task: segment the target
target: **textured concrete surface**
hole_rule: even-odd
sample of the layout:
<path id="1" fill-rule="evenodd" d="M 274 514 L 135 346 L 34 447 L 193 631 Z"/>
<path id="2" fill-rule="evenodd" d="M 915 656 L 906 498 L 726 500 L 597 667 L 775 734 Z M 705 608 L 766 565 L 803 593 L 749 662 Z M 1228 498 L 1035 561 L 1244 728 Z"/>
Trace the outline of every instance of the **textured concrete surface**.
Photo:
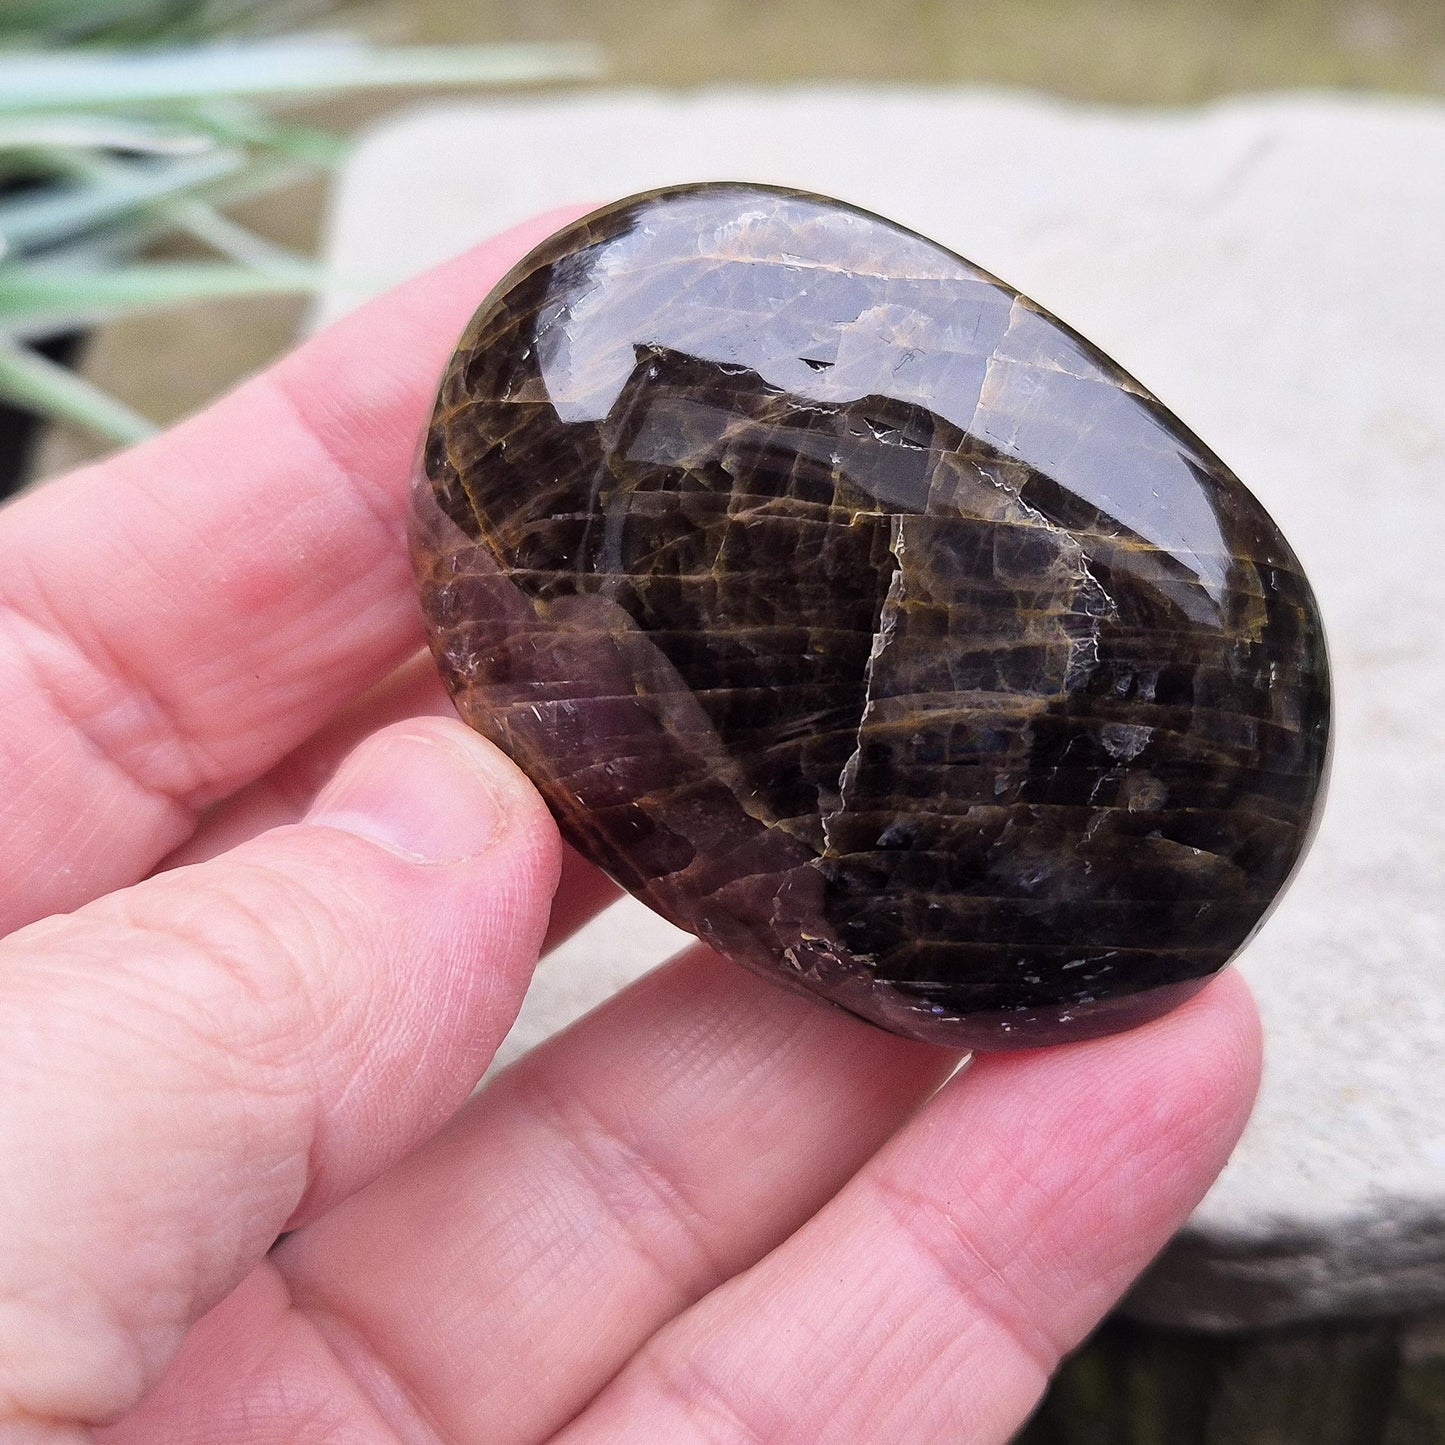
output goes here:
<path id="1" fill-rule="evenodd" d="M 805 92 L 510 102 L 416 114 L 373 135 L 341 181 L 329 227 L 332 258 L 357 283 L 328 297 L 325 315 L 343 310 L 364 293 L 541 209 L 682 180 L 733 177 L 806 185 L 869 206 L 947 243 L 1057 311 L 1138 375 L 1225 457 L 1275 514 L 1316 580 L 1331 635 L 1339 698 L 1334 783 L 1317 843 L 1293 889 L 1241 962 L 1261 998 L 1269 1041 L 1266 1085 L 1250 1131 L 1216 1188 L 1134 1296 L 1130 1309 L 1156 1322 L 1220 1328 L 1445 1306 L 1445 640 L 1439 596 L 1445 505 L 1445 323 L 1445 107 L 1302 97 L 1235 102 L 1196 112 L 1112 112 L 986 92 Z M 543 964 L 505 1056 L 557 1028 L 678 945 L 679 934 L 624 904 Z"/>

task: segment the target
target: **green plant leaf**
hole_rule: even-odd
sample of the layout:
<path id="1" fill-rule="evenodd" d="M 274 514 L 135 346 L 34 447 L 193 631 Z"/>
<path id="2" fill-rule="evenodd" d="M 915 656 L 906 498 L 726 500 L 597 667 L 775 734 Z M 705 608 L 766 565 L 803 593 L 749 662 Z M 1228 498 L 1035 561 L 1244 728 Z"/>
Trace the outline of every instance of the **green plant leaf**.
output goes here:
<path id="1" fill-rule="evenodd" d="M 45 262 L 19 263 L 0 268 L 0 330 L 31 337 L 88 327 L 102 320 L 208 299 L 283 294 L 306 294 L 318 289 L 326 278 L 326 269 L 306 260 L 261 271 L 228 262 L 141 262 L 100 271 Z"/>
<path id="2" fill-rule="evenodd" d="M 346 138 L 319 127 L 280 120 L 239 99 L 194 102 L 183 105 L 179 114 L 184 123 L 205 128 L 218 140 L 250 147 L 320 168 L 330 168 L 344 158 L 351 148 Z"/>
<path id="3" fill-rule="evenodd" d="M 0 200 L 0 258 L 100 227 L 126 214 L 242 170 L 248 162 L 243 151 L 218 150 L 210 154 L 176 160 L 111 164 L 85 179 L 66 184 L 58 184 Z"/>
<path id="4" fill-rule="evenodd" d="M 64 420 L 83 427 L 109 441 L 124 445 L 142 440 L 156 431 L 155 425 L 81 376 L 28 348 L 0 337 L 0 397 L 16 406 L 56 420 Z"/>
<path id="5" fill-rule="evenodd" d="M 0 14 L 0 37 L 48 44 L 96 42 L 127 43 L 153 42 L 164 37 L 189 38 L 214 34 L 245 24 L 252 27 L 267 20 L 281 21 L 299 12 L 324 8 L 324 0 L 303 5 L 291 0 L 6 0 L 6 8 Z"/>
<path id="6" fill-rule="evenodd" d="M 264 271 L 279 271 L 285 275 L 295 266 L 307 264 L 299 255 L 273 243 L 227 216 L 194 189 L 144 201 L 139 205 L 144 216 L 147 212 L 156 231 L 174 229 L 189 235 L 228 259 Z M 126 177 L 125 163 L 103 155 L 71 153 L 68 158 L 68 173 L 83 179 L 103 182 Z"/>
<path id="7" fill-rule="evenodd" d="M 43 254 L 43 265 L 90 271 L 124 262 L 136 256 L 147 245 L 180 229 L 192 231 L 186 207 L 193 203 L 212 211 L 305 180 L 315 168 L 263 157 L 243 170 L 202 187 L 191 193 L 130 212 L 100 229 L 55 241 Z M 5 263 L 0 260 L 0 291 L 7 273 Z M 47 330 L 28 330 L 30 336 L 49 334 Z M 214 236 L 203 236 L 207 245 L 216 245 Z M 287 254 L 271 246 L 271 255 Z M 231 247 L 218 247 L 227 255 Z"/>
<path id="8" fill-rule="evenodd" d="M 154 122 L 130 117 L 79 112 L 58 112 L 0 117 L 0 151 L 39 151 L 55 149 L 106 150 L 169 156 L 193 154 L 207 150 L 215 143 L 212 132 L 167 121 Z"/>
<path id="9" fill-rule="evenodd" d="M 284 276 L 296 274 L 296 269 L 309 264 L 304 257 L 276 244 L 245 227 L 206 202 L 192 197 L 179 197 L 166 202 L 161 209 L 164 219 L 229 260 L 263 273 L 272 273 Z"/>
<path id="10" fill-rule="evenodd" d="M 585 46 L 533 45 L 376 47 L 343 37 L 316 37 L 111 53 L 0 53 L 0 113 L 88 106 L 108 106 L 230 96 L 284 97 L 397 86 L 525 83 L 598 74 L 598 53 Z"/>

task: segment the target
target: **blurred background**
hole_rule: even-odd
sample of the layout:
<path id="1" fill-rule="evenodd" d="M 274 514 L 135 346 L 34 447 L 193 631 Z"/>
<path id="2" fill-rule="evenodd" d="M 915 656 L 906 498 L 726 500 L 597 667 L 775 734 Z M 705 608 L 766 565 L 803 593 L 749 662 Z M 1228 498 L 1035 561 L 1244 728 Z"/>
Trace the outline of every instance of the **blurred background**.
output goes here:
<path id="1" fill-rule="evenodd" d="M 1445 226 L 1445 5 L 1436 0 L 377 0 L 0 0 L 0 496 L 187 415 L 287 348 L 308 325 L 429 257 L 509 222 L 575 183 L 583 200 L 613 183 L 567 170 L 568 103 L 618 98 L 598 124 L 664 138 L 678 97 L 701 97 L 688 125 L 726 125 L 757 110 L 798 131 L 816 93 L 826 116 L 853 116 L 874 97 L 904 127 L 918 94 L 942 117 L 1043 129 L 1017 153 L 1040 224 L 977 225 L 982 261 L 1032 289 L 1120 355 L 1239 461 L 1319 577 L 1340 671 L 1343 721 L 1329 825 L 1251 977 L 1265 1002 L 1277 1072 L 1220 1204 L 1166 1256 L 1151 1283 L 1067 1365 L 1023 1439 L 1029 1445 L 1445 1445 L 1445 1152 L 1436 1107 L 1445 1005 L 1435 960 L 1445 948 L 1445 913 L 1436 897 L 1445 841 L 1420 749 L 1442 750 L 1445 668 L 1432 594 L 1445 458 L 1438 239 Z M 928 229 L 926 196 L 980 179 L 911 158 L 899 217 Z M 568 996 L 563 963 L 522 1024 L 540 1036 L 593 999 Z M 1297 980 L 1334 946 L 1336 1008 L 1317 1007 Z M 1390 889 L 1411 924 L 1362 942 Z M 534 130 L 548 139 L 528 180 L 529 157 L 485 155 Z M 419 131 L 394 118 L 443 103 L 476 107 Z M 405 174 L 470 166 L 447 205 L 430 206 L 445 182 Z M 1390 996 L 1348 992 L 1368 951 Z M 1252 95 L 1272 97 L 1264 109 L 1192 108 Z M 802 143 L 759 160 L 771 178 Z M 1392 570 L 1350 570 L 1360 554 L 1389 559 Z M 1302 1010 L 1314 1021 L 1295 1044 L 1286 1031 Z M 377 192 L 394 183 L 412 201 L 399 207 Z M 506 100 L 543 107 L 509 122 Z M 1129 187 L 1136 159 L 1154 188 Z M 1007 205 L 1007 164 L 990 194 Z M 1117 157 L 1093 170 L 1095 141 Z M 1348 1039 L 1358 1052 L 1330 1074 Z M 1209 211 L 1202 244 L 1189 231 Z"/>

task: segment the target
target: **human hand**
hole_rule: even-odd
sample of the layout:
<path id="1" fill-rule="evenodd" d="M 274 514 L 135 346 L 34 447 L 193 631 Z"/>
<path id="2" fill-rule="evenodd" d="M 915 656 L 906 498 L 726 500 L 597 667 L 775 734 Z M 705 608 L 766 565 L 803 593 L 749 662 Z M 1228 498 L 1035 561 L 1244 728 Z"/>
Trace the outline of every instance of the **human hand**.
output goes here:
<path id="1" fill-rule="evenodd" d="M 1059 1356 L 1080 1340 L 1185 1217 L 1229 1154 L 1257 1084 L 1259 1035 L 1246 988 L 1228 973 L 1173 1015 L 1128 1035 L 1026 1054 L 981 1057 L 944 1085 L 956 1060 L 769 985 L 695 947 L 465 1099 L 513 1019 L 544 935 L 562 937 L 613 896 L 601 876 L 563 851 L 537 795 L 500 753 L 456 722 L 426 659 L 402 535 L 407 475 L 441 361 L 477 300 L 516 258 L 566 217 L 535 221 L 371 304 L 198 418 L 110 462 L 37 490 L 0 515 L 0 1058 L 0 1442 L 181 1442 L 851 1442 L 1002 1442 L 1022 1423 Z"/>

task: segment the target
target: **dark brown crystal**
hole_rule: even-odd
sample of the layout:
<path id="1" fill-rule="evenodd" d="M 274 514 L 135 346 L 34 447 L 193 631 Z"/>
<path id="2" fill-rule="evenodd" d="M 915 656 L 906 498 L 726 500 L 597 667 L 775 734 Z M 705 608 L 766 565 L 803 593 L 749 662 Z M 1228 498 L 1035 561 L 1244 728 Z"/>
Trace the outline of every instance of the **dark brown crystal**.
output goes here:
<path id="1" fill-rule="evenodd" d="M 513 756 L 541 788 L 569 840 L 632 892 L 742 965 L 805 988 L 895 1032 L 957 1046 L 1012 1047 L 1112 1031 L 1163 1013 L 1226 963 L 1266 915 L 1306 846 L 1327 766 L 1329 682 L 1320 615 L 1299 563 L 1267 513 L 1222 462 L 1110 359 L 1035 304 L 945 249 L 882 219 L 804 192 L 719 184 L 660 191 L 615 204 L 568 227 L 530 254 L 482 304 L 447 367 L 415 489 L 414 550 L 434 650 L 463 717 Z"/>

